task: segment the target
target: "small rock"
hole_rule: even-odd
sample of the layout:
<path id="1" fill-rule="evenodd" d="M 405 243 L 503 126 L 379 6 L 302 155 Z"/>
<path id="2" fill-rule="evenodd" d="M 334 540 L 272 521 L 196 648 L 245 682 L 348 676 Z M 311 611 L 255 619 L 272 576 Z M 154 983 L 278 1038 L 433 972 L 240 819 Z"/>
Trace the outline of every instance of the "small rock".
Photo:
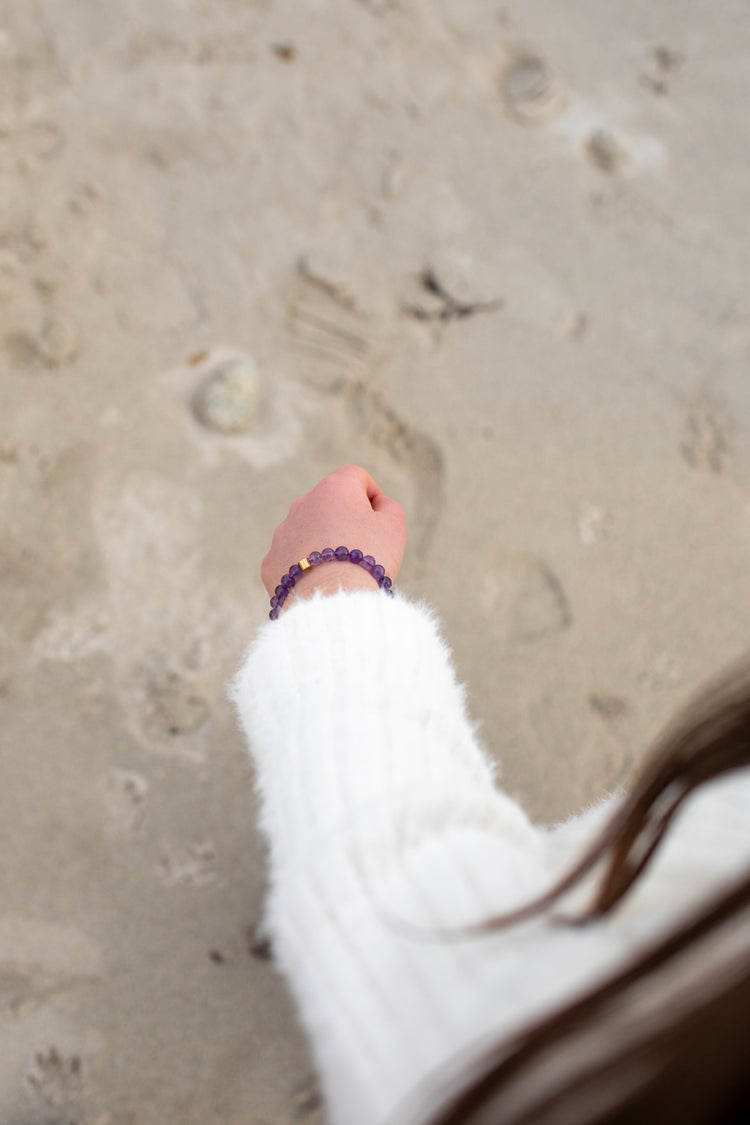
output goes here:
<path id="1" fill-rule="evenodd" d="M 617 695 L 604 692 L 592 692 L 587 696 L 589 705 L 596 714 L 607 721 L 613 722 L 621 719 L 629 713 L 630 705 L 627 700 Z"/>
<path id="2" fill-rule="evenodd" d="M 587 315 L 580 311 L 574 311 L 564 318 L 561 327 L 562 334 L 568 339 L 579 343 L 585 337 L 589 327 L 589 319 Z"/>
<path id="3" fill-rule="evenodd" d="M 309 1078 L 297 1086 L 294 1092 L 295 1117 L 304 1117 L 314 1114 L 322 1110 L 323 1102 L 321 1091 L 315 1078 Z"/>
<path id="4" fill-rule="evenodd" d="M 207 427 L 221 433 L 242 433 L 249 429 L 255 417 L 259 398 L 259 382 L 256 367 L 251 358 L 246 356 L 237 356 L 232 358 L 219 361 L 209 369 L 205 380 L 194 400 L 194 409 L 197 417 Z"/>
<path id="5" fill-rule="evenodd" d="M 519 59 L 504 73 L 502 81 L 502 90 L 507 110 L 521 123 L 527 125 L 541 124 L 558 115 L 564 107 L 565 97 L 562 89 L 554 74 L 544 61 L 534 56 L 527 56 Z"/>
<path id="6" fill-rule="evenodd" d="M 273 53 L 282 61 L 288 63 L 292 62 L 296 57 L 297 51 L 295 45 L 290 43 L 277 43 L 272 46 Z"/>
<path id="7" fill-rule="evenodd" d="M 629 154 L 613 134 L 603 129 L 596 129 L 589 137 L 586 143 L 586 152 L 591 162 L 601 171 L 610 175 L 616 174 L 630 159 Z"/>
<path id="8" fill-rule="evenodd" d="M 653 54 L 654 60 L 658 68 L 664 72 L 670 72 L 681 67 L 685 61 L 685 57 L 681 52 L 673 50 L 663 45 L 659 45 L 653 49 Z"/>
<path id="9" fill-rule="evenodd" d="M 611 532 L 613 521 L 611 513 L 596 504 L 585 502 L 579 508 L 577 519 L 577 525 L 580 538 L 583 544 L 589 546 L 606 540 Z"/>

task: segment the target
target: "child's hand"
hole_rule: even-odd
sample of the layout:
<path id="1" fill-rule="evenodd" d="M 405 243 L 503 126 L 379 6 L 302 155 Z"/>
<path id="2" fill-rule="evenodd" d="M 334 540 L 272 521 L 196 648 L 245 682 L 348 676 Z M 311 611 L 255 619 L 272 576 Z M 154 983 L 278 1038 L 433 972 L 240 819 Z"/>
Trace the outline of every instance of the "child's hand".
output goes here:
<path id="1" fill-rule="evenodd" d="M 343 545 L 350 549 L 357 548 L 374 557 L 394 583 L 402 562 L 406 539 L 404 511 L 399 504 L 385 495 L 366 471 L 358 466 L 346 466 L 327 476 L 308 493 L 294 500 L 287 516 L 274 533 L 271 547 L 261 566 L 261 576 L 270 596 L 291 565 L 312 552 Z M 341 587 L 378 590 L 375 580 L 363 569 L 348 562 L 331 561 L 307 570 L 291 591 L 287 605 L 320 589 L 331 592 Z"/>

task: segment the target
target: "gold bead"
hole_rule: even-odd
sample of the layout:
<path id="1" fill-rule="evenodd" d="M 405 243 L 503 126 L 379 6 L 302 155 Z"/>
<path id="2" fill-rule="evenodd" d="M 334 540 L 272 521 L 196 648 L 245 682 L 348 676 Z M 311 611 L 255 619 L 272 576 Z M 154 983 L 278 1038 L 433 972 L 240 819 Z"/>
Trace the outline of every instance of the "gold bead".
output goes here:
<path id="1" fill-rule="evenodd" d="M 310 569 L 312 565 L 309 561 L 307 557 L 301 559 L 298 564 L 303 571 Z"/>

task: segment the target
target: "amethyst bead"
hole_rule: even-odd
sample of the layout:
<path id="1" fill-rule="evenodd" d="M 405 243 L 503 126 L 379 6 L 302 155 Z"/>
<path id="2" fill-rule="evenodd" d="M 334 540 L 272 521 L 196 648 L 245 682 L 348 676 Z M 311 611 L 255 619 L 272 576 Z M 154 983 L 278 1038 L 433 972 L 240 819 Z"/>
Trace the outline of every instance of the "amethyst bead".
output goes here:
<path id="1" fill-rule="evenodd" d="M 327 547 L 320 552 L 311 552 L 305 561 L 311 566 L 317 566 L 335 559 L 341 561 L 350 560 L 354 565 L 359 565 L 373 576 L 379 588 L 385 590 L 388 595 L 393 597 L 392 580 L 386 575 L 384 567 L 376 562 L 372 555 L 364 555 L 360 549 L 350 550 L 344 546 L 340 546 L 335 549 Z M 277 619 L 282 608 L 297 580 L 304 576 L 304 569 L 298 562 L 289 567 L 288 573 L 283 575 L 271 598 L 269 618 L 273 620 Z"/>

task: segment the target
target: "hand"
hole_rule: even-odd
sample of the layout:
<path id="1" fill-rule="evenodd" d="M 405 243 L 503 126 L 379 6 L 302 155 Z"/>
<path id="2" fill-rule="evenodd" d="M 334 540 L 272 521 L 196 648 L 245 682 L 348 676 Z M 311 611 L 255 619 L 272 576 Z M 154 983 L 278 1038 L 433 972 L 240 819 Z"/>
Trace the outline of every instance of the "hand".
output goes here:
<path id="1" fill-rule="evenodd" d="M 394 582 L 401 566 L 406 543 L 405 516 L 400 504 L 386 496 L 367 472 L 358 466 L 347 466 L 337 470 L 322 480 L 308 493 L 294 500 L 284 521 L 275 530 L 270 550 L 262 562 L 261 576 L 270 596 L 289 567 L 313 551 L 344 545 L 351 549 L 357 547 L 380 563 Z M 310 597 L 318 588 L 329 594 L 340 588 L 378 590 L 371 574 L 348 562 L 331 561 L 306 571 L 292 590 L 284 608 L 301 598 Z"/>

